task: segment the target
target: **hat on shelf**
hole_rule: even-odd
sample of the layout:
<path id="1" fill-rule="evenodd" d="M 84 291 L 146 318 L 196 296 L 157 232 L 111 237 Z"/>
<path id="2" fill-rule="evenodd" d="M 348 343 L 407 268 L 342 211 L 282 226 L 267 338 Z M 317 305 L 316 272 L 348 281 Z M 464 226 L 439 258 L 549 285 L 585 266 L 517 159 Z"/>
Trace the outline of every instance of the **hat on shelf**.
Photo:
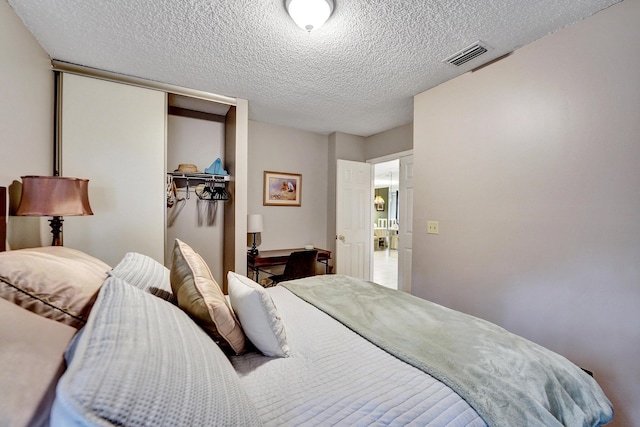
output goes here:
<path id="1" fill-rule="evenodd" d="M 175 172 L 190 173 L 201 173 L 198 169 L 196 165 L 192 164 L 179 164 L 178 169 L 175 170 Z"/>

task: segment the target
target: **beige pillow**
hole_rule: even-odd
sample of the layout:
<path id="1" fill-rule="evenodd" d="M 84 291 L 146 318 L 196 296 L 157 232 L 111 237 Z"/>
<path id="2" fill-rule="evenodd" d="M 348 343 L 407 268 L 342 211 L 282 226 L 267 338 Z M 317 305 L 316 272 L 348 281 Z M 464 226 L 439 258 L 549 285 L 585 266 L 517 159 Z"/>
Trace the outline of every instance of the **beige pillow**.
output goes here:
<path id="1" fill-rule="evenodd" d="M 214 279 L 207 265 L 198 253 L 177 238 L 174 245 L 172 263 L 170 271 L 170 278 L 172 290 L 180 308 L 190 315 L 218 344 L 224 351 L 229 351 L 229 346 L 237 355 L 245 351 L 245 337 L 241 327 L 226 299 L 220 287 Z"/>
<path id="2" fill-rule="evenodd" d="M 0 253 L 0 297 L 12 302 L 37 314 L 80 329 L 85 323 L 97 295 L 98 290 L 106 278 L 111 267 L 98 259 L 78 250 L 57 246 L 15 250 Z"/>
<path id="3" fill-rule="evenodd" d="M 54 399 L 56 383 L 64 371 L 63 353 L 77 330 L 71 327 L 37 315 L 7 301 L 0 299 L 0 369 L 0 426 L 48 426 L 50 409 Z"/>

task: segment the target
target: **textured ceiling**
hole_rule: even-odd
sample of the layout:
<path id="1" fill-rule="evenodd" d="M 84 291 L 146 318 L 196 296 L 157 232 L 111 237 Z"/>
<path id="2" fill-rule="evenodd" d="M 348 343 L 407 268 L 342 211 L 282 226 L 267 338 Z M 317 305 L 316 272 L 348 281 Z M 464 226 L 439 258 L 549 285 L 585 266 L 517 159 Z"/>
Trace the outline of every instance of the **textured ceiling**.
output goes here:
<path id="1" fill-rule="evenodd" d="M 324 26 L 310 34 L 297 27 L 285 11 L 284 0 L 117 0 L 94 1 L 80 0 L 7 0 L 46 51 L 53 59 L 248 100 L 250 119 L 322 133 L 337 131 L 364 136 L 375 134 L 412 121 L 413 96 L 615 3 L 620 0 L 431 0 L 337 0 L 333 14 Z M 457 69 L 440 61 L 477 40 L 483 41 L 492 48 L 489 52 Z"/>

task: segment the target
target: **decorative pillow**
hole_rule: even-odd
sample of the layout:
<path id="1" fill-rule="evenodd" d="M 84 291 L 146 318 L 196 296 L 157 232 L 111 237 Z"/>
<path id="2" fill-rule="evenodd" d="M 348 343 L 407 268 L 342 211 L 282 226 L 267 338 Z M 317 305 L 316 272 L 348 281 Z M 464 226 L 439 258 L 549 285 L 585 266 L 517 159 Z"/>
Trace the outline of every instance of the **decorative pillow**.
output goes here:
<path id="1" fill-rule="evenodd" d="M 77 331 L 75 328 L 40 316 L 6 300 L 0 299 L 0 367 L 0 426 L 49 426 L 49 415 L 55 394 L 55 386 L 64 371 L 64 361 L 62 356 L 69 342 Z"/>
<path id="2" fill-rule="evenodd" d="M 58 383 L 51 416 L 51 426 L 109 425 L 118 426 L 254 426 L 260 424 L 256 409 L 244 390 L 229 360 L 216 344 L 180 309 L 115 277 L 109 277 L 101 289 L 89 320 L 67 353 L 68 368 Z"/>
<path id="3" fill-rule="evenodd" d="M 80 251 L 63 247 L 46 247 L 16 250 L 0 253 L 0 296 L 37 314 L 60 322 L 76 328 L 81 328 L 85 323 L 100 287 L 106 278 L 111 267 L 98 259 Z"/>
<path id="4" fill-rule="evenodd" d="M 134 252 L 128 252 L 124 257 L 109 273 L 110 276 L 119 278 L 138 288 L 143 290 L 175 304 L 177 303 L 172 291 L 170 281 L 170 270 L 152 258 L 146 255 Z"/>
<path id="5" fill-rule="evenodd" d="M 176 238 L 173 252 L 172 265 L 170 271 L 171 286 L 180 308 L 189 314 L 214 340 L 224 351 L 229 351 L 229 346 L 237 355 L 245 351 L 245 337 L 240 324 L 226 300 L 221 288 L 214 279 L 207 265 L 198 253 L 186 244 Z"/>
<path id="6" fill-rule="evenodd" d="M 286 339 L 285 329 L 280 317 L 271 297 L 264 288 L 249 278 L 230 271 L 228 275 L 229 296 L 233 310 L 239 319 L 246 336 L 260 352 L 267 356 L 287 357 L 290 352 Z"/>

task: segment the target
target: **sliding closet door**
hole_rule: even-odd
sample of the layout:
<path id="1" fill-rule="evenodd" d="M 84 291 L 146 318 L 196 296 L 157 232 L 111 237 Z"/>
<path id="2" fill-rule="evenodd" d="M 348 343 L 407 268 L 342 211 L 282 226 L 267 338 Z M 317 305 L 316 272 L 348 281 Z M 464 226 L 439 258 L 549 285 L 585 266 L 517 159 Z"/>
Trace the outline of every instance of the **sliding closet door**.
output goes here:
<path id="1" fill-rule="evenodd" d="M 165 164 L 166 94 L 163 92 L 70 74 L 62 74 L 60 117 L 60 139 L 61 175 L 89 179 L 89 196 L 94 215 L 85 217 L 64 217 L 63 236 L 65 246 L 82 250 L 103 260 L 113 266 L 129 251 L 144 253 L 162 263 L 164 259 Z"/>

